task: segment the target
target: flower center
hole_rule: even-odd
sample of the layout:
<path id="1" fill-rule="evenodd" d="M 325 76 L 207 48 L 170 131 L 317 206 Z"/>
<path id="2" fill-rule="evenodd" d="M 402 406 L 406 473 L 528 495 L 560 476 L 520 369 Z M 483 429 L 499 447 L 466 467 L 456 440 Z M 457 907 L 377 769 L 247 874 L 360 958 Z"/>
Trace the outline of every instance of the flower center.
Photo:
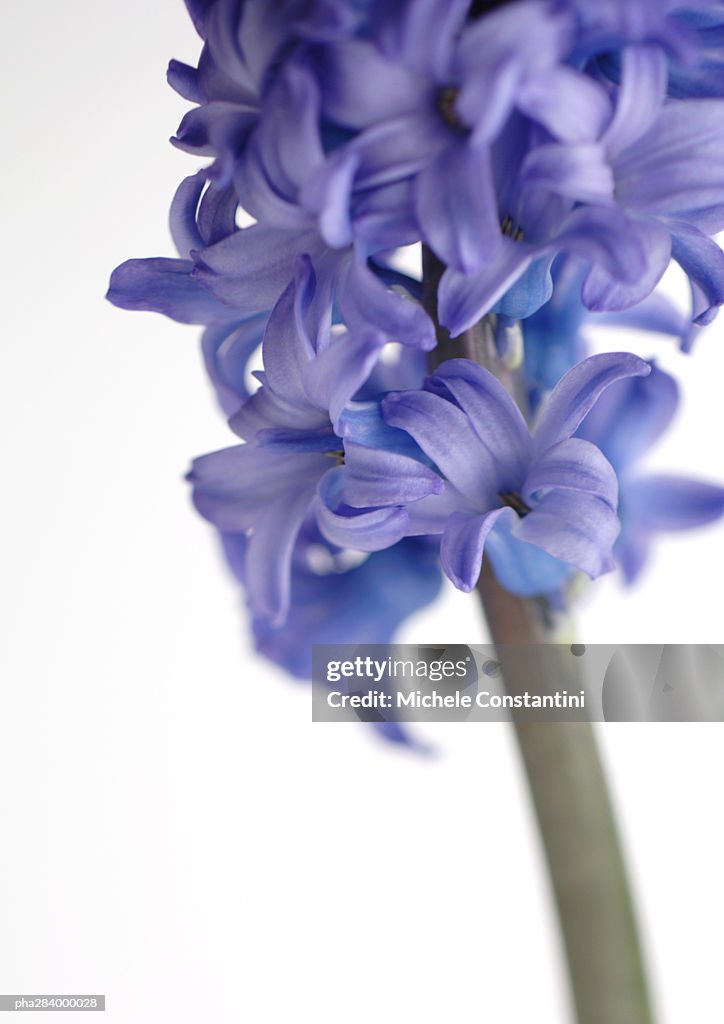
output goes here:
<path id="1" fill-rule="evenodd" d="M 502 492 L 498 495 L 504 507 L 510 507 L 522 518 L 529 514 L 532 510 L 523 500 L 520 495 L 515 492 Z"/>
<path id="2" fill-rule="evenodd" d="M 459 92 L 459 88 L 452 86 L 444 86 L 439 91 L 437 97 L 436 106 L 444 121 L 453 128 L 460 130 L 466 130 L 466 126 L 460 118 L 455 109 L 455 105 Z"/>
<path id="3" fill-rule="evenodd" d="M 512 0 L 473 0 L 470 6 L 468 16 L 472 21 L 499 7 L 503 6 Z"/>
<path id="4" fill-rule="evenodd" d="M 501 223 L 501 230 L 503 235 L 510 238 L 515 242 L 523 241 L 524 235 L 522 228 L 516 224 L 510 216 L 506 216 Z"/>

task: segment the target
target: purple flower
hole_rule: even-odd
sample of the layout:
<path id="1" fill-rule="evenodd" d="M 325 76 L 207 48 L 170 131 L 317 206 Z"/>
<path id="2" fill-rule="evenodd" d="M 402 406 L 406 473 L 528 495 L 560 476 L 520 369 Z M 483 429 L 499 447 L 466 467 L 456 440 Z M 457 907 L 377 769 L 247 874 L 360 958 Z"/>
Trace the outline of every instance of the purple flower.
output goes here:
<path id="1" fill-rule="evenodd" d="M 426 538 L 407 538 L 384 550 L 352 559 L 349 553 L 329 544 L 313 523 L 306 523 L 301 528 L 293 553 L 291 569 L 291 596 L 289 616 L 282 625 L 273 625 L 267 618 L 251 615 L 257 650 L 298 678 L 310 678 L 312 673 L 312 645 L 330 643 L 390 643 L 402 623 L 410 616 L 434 600 L 441 586 L 437 545 Z M 241 584 L 246 587 L 246 551 L 249 542 L 245 534 L 222 534 L 225 555 L 230 567 Z"/>
<path id="2" fill-rule="evenodd" d="M 613 568 L 612 548 L 620 527 L 616 516 L 617 480 L 611 465 L 593 444 L 572 436 L 601 393 L 617 379 L 649 373 L 649 365 L 632 355 L 616 353 L 590 357 L 565 375 L 544 405 L 532 435 L 515 403 L 493 375 L 467 360 L 447 360 L 428 381 L 425 390 L 392 394 L 383 401 L 383 413 L 388 424 L 408 432 L 446 480 L 445 492 L 410 508 L 411 532 L 442 533 L 441 558 L 444 570 L 458 588 L 470 592 L 479 577 L 485 546 L 502 582 L 511 589 L 529 593 L 544 592 L 557 586 L 572 565 L 593 577 Z"/>
<path id="3" fill-rule="evenodd" d="M 500 308 L 509 315 L 528 316 L 550 296 L 549 262 L 555 252 L 566 252 L 591 262 L 581 296 L 588 309 L 621 310 L 637 304 L 650 294 L 673 256 L 691 278 L 694 295 L 694 323 L 708 323 L 724 300 L 724 254 L 708 236 L 724 226 L 724 208 L 720 201 L 724 180 L 724 105 L 718 100 L 664 101 L 667 69 L 661 51 L 630 46 L 624 53 L 622 82 L 614 115 L 596 142 L 533 142 L 523 125 L 510 124 L 497 152 L 500 208 L 509 212 L 515 234 L 505 242 L 496 259 L 474 274 L 463 275 L 452 269 L 447 272 L 440 291 L 440 318 L 457 334 L 495 306 L 514 285 L 513 294 L 505 297 Z"/>
<path id="4" fill-rule="evenodd" d="M 590 352 L 586 339 L 585 328 L 599 325 L 634 328 L 666 335 L 683 340 L 689 337 L 690 325 L 686 317 L 662 294 L 654 292 L 641 303 L 627 310 L 613 313 L 593 313 L 584 306 L 580 298 L 581 288 L 587 272 L 585 265 L 575 259 L 559 258 L 552 268 L 553 292 L 551 298 L 533 314 L 522 322 L 524 341 L 524 377 L 530 407 L 536 412 L 541 401 L 555 386 L 563 375 Z"/>
<path id="5" fill-rule="evenodd" d="M 237 171 L 236 187 L 245 208 L 258 222 L 195 254 L 194 277 L 223 302 L 236 308 L 255 309 L 271 307 L 293 278 L 296 259 L 302 254 L 311 258 L 321 290 L 335 297 L 342 319 L 352 331 L 370 326 L 385 332 L 391 340 L 430 350 L 435 344 L 432 322 L 414 299 L 388 287 L 369 261 L 367 247 L 352 245 L 348 229 L 348 184 L 345 167 L 339 169 L 335 183 L 328 183 L 324 209 L 310 209 L 303 201 L 303 187 L 322 167 L 324 156 L 318 126 L 319 88 L 309 68 L 299 65 L 288 66 L 276 78 L 268 103 L 268 113 L 250 139 L 246 161 Z"/>
<path id="6" fill-rule="evenodd" d="M 682 476 L 645 473 L 639 462 L 668 428 L 675 414 L 679 399 L 677 384 L 671 376 L 652 364 L 651 375 L 619 381 L 609 388 L 577 431 L 577 436 L 598 445 L 617 472 L 620 488 L 619 516 L 622 528 L 614 552 L 628 583 L 636 580 L 648 557 L 651 543 L 658 533 L 685 530 L 713 522 L 724 515 L 724 487 Z"/>
<path id="7" fill-rule="evenodd" d="M 270 317 L 263 343 L 264 373 L 260 375 L 262 386 L 231 419 L 231 427 L 249 443 L 195 459 L 190 477 L 198 510 L 224 533 L 247 532 L 246 577 L 250 600 L 257 614 L 276 624 L 283 622 L 289 610 L 291 562 L 296 539 L 304 521 L 311 515 L 326 539 L 336 546 L 367 551 L 381 550 L 399 541 L 408 531 L 408 505 L 442 489 L 440 478 L 413 458 L 416 453 L 407 436 L 382 424 L 374 401 L 350 408 L 350 401 L 371 373 L 386 338 L 370 330 L 354 337 L 331 333 L 331 308 L 327 296 L 318 291 L 309 259 L 301 258 L 296 281 L 285 290 Z"/>

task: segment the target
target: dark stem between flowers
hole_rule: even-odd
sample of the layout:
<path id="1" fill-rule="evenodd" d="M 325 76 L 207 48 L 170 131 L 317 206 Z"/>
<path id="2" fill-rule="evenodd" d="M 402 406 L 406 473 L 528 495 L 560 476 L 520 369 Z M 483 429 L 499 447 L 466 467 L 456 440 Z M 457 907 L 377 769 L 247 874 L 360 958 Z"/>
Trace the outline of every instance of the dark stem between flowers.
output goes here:
<path id="1" fill-rule="evenodd" d="M 541 722 L 514 715 L 513 723 L 547 863 L 567 958 L 569 979 L 578 1024 L 652 1024 L 653 1018 L 631 894 L 606 779 L 592 726 L 586 722 Z M 507 691 L 514 696 L 527 691 L 550 695 L 565 688 L 571 693 L 581 688 L 577 664 L 560 641 L 557 618 L 544 599 L 521 598 L 502 589 L 486 560 L 477 587 Z M 437 320 L 437 291 L 445 266 L 426 247 L 423 251 L 423 303 L 435 323 L 438 345 L 430 354 L 430 370 L 450 358 L 468 358 L 496 374 L 526 412 L 521 370 L 511 371 L 497 354 L 495 317 L 489 315 L 455 339 Z"/>

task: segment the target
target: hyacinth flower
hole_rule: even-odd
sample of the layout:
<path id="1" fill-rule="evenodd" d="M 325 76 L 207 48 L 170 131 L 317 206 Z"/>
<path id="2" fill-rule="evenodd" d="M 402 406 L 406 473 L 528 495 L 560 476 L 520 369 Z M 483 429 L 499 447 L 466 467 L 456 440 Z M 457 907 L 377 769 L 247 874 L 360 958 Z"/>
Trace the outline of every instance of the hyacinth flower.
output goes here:
<path id="1" fill-rule="evenodd" d="M 558 258 L 552 268 L 553 291 L 550 299 L 522 323 L 524 339 L 524 361 L 523 372 L 528 404 L 535 413 L 541 402 L 566 372 L 586 357 L 590 351 L 586 336 L 586 327 L 606 326 L 635 329 L 668 336 L 685 343 L 690 337 L 690 324 L 686 316 L 663 294 L 654 292 L 638 305 L 618 313 L 593 313 L 584 306 L 579 294 L 588 269 L 574 258 Z"/>
<path id="2" fill-rule="evenodd" d="M 169 62 L 168 82 L 181 96 L 198 105 L 183 118 L 171 142 L 178 148 L 197 156 L 214 157 L 208 173 L 220 184 L 227 184 L 232 180 L 239 161 L 243 159 L 247 139 L 259 119 L 269 81 L 282 50 L 288 51 L 313 41 L 331 41 L 348 33 L 355 22 L 352 12 L 332 0 L 310 4 L 296 0 L 281 0 L 272 4 L 257 0 L 187 0 L 187 8 L 204 44 L 197 68 L 175 60 Z"/>
<path id="3" fill-rule="evenodd" d="M 480 575 L 485 544 L 499 580 L 515 592 L 535 594 L 553 590 L 574 566 L 594 578 L 613 567 L 612 547 L 620 529 L 616 513 L 619 486 L 611 465 L 594 445 L 572 436 L 603 390 L 622 377 L 649 373 L 648 364 L 634 356 L 615 353 L 589 357 L 564 376 L 544 406 L 532 433 L 509 394 L 491 373 L 467 360 L 447 360 L 429 380 L 425 390 L 391 394 L 383 401 L 383 414 L 390 425 L 408 432 L 446 480 L 446 491 L 410 509 L 411 525 L 425 533 L 441 533 L 441 560 L 444 571 L 460 590 L 472 591 Z"/>
<path id="4" fill-rule="evenodd" d="M 252 629 L 258 651 L 296 677 L 302 679 L 310 678 L 312 673 L 312 644 L 337 643 L 388 644 L 404 620 L 436 598 L 441 586 L 437 544 L 427 538 L 406 538 L 383 550 L 352 558 L 346 552 L 327 541 L 312 521 L 301 526 L 293 553 L 291 573 L 291 600 L 289 616 L 281 625 L 274 625 L 268 618 L 252 615 Z M 222 533 L 223 548 L 228 564 L 242 587 L 247 588 L 246 551 L 249 541 L 244 533 Z"/>
<path id="5" fill-rule="evenodd" d="M 724 487 L 682 476 L 646 472 L 639 463 L 669 427 L 675 415 L 679 400 L 678 384 L 669 374 L 653 364 L 649 376 L 619 381 L 609 388 L 579 427 L 576 435 L 598 446 L 616 471 L 620 492 L 619 515 L 622 529 L 613 552 L 629 585 L 637 579 L 649 556 L 652 541 L 661 533 L 687 530 L 712 523 L 724 515 Z"/>
<path id="6" fill-rule="evenodd" d="M 178 322 L 203 325 L 202 348 L 205 365 L 222 409 L 229 415 L 236 411 L 247 397 L 246 370 L 249 359 L 261 343 L 270 310 L 234 308 L 217 299 L 193 275 L 194 264 L 190 255 L 236 232 L 237 200 L 232 189 L 208 183 L 208 173 L 203 171 L 186 178 L 178 188 L 171 206 L 169 221 L 172 237 L 181 258 L 175 259 L 163 257 L 127 260 L 112 273 L 107 297 L 109 301 L 123 309 L 158 312 Z"/>
<path id="7" fill-rule="evenodd" d="M 396 625 L 436 593 L 441 566 L 458 588 L 479 590 L 495 644 L 553 641 L 552 623 L 572 573 L 599 576 L 620 562 L 634 576 L 655 533 L 721 516 L 721 488 L 642 473 L 639 458 L 670 417 L 674 401 L 668 377 L 635 356 L 615 352 L 586 359 L 581 330 L 594 316 L 679 336 L 687 349 L 724 300 L 724 257 L 711 237 L 724 226 L 724 21 L 720 1 L 520 0 L 516 3 L 452 0 L 187 0 L 204 45 L 197 69 L 172 61 L 168 80 L 194 104 L 173 143 L 211 163 L 181 185 L 171 213 L 179 260 L 129 261 L 112 276 L 111 301 L 204 325 L 205 365 L 241 444 L 196 459 L 190 475 L 196 507 L 221 533 L 228 563 L 246 593 L 257 647 L 293 674 L 308 673 L 308 645 L 315 640 L 388 641 Z M 580 1021 L 649 1024 L 646 990 L 610 809 L 590 732 L 581 723 L 549 736 L 542 765 L 536 728 L 519 734 L 559 900 Z M 691 281 L 693 314 L 685 323 L 653 290 L 673 257 Z M 540 688 L 553 689 L 570 669 L 549 643 Z M 400 274 L 401 247 L 423 245 L 421 281 Z M 261 340 L 262 370 L 250 395 L 247 367 Z M 502 673 L 512 693 L 522 682 L 509 662 Z M 390 341 L 405 348 L 398 362 L 390 361 Z M 515 334 L 523 351 L 501 342 Z"/>
<path id="8" fill-rule="evenodd" d="M 547 143 L 531 147 L 526 126 L 512 127 L 498 145 L 500 211 L 508 211 L 518 236 L 507 239 L 497 258 L 476 273 L 465 275 L 448 268 L 440 292 L 440 318 L 456 335 L 497 305 L 510 316 L 527 317 L 551 297 L 552 284 L 548 270 L 552 257 L 561 251 L 590 261 L 590 271 L 582 285 L 582 300 L 590 310 L 615 311 L 637 305 L 652 292 L 673 257 L 690 277 L 694 298 L 692 318 L 696 325 L 709 323 L 724 300 L 724 254 L 709 236 L 724 227 L 720 198 L 724 180 L 724 146 L 718 127 L 724 117 L 724 105 L 715 99 L 663 102 L 666 83 L 665 68 L 657 51 L 628 49 L 624 55 L 622 82 L 615 113 L 597 143 Z"/>
<path id="9" fill-rule="evenodd" d="M 304 521 L 311 516 L 328 542 L 338 546 L 371 552 L 388 547 L 406 535 L 409 517 L 406 505 L 443 489 L 439 477 L 408 454 L 413 448 L 401 433 L 378 427 L 373 409 L 348 410 L 348 404 L 368 377 L 387 339 L 371 330 L 354 338 L 331 334 L 331 308 L 318 294 L 310 260 L 301 258 L 296 281 L 286 289 L 271 314 L 263 342 L 264 371 L 262 385 L 231 420 L 231 427 L 248 443 L 195 459 L 190 477 L 197 509 L 224 533 L 248 532 L 245 578 L 250 601 L 256 613 L 279 625 L 289 611 L 291 564 L 295 542 Z"/>
<path id="10" fill-rule="evenodd" d="M 333 297 L 350 331 L 370 325 L 400 342 L 427 350 L 434 346 L 434 333 L 428 317 L 412 297 L 388 286 L 384 278 L 368 260 L 371 254 L 366 246 L 355 246 L 344 226 L 330 238 L 320 231 L 320 224 L 347 222 L 344 174 L 339 188 L 329 188 L 327 210 L 319 214 L 304 207 L 300 195 L 303 183 L 323 166 L 324 154 L 317 124 L 320 101 L 318 86 L 309 69 L 296 65 L 285 69 L 275 80 L 270 101 L 274 114 L 252 133 L 243 172 L 239 171 L 244 208 L 257 222 L 194 254 L 194 277 L 218 299 L 235 308 L 271 307 L 293 278 L 297 256 L 303 254 L 312 260 L 320 288 Z"/>

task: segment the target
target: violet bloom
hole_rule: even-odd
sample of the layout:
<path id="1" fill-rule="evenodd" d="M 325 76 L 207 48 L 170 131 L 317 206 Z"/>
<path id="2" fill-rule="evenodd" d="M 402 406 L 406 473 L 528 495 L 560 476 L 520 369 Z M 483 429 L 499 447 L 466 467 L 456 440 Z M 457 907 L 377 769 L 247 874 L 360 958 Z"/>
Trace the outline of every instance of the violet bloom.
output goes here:
<path id="1" fill-rule="evenodd" d="M 263 343 L 264 367 L 262 386 L 231 420 L 231 427 L 249 443 L 195 459 L 190 477 L 198 510 L 224 533 L 248 533 L 245 572 L 249 597 L 256 614 L 278 624 L 284 621 L 289 610 L 291 566 L 295 542 L 304 521 L 312 517 L 328 542 L 342 548 L 373 551 L 389 547 L 408 533 L 410 504 L 443 489 L 439 476 L 416 461 L 408 436 L 382 425 L 374 402 L 352 409 L 348 404 L 369 375 L 387 339 L 372 331 L 352 336 L 331 334 L 331 307 L 317 291 L 310 261 L 301 257 L 296 281 L 285 290 L 270 317 Z"/>
<path id="2" fill-rule="evenodd" d="M 228 416 L 237 411 L 248 394 L 245 377 L 248 360 L 261 343 L 270 309 L 233 307 L 216 298 L 193 274 L 194 265 L 191 255 L 237 232 L 235 219 L 237 200 L 232 188 L 208 182 L 208 172 L 202 171 L 183 180 L 173 198 L 169 220 L 172 237 L 181 259 L 161 257 L 127 260 L 112 272 L 107 299 L 122 309 L 158 312 L 178 322 L 203 325 L 202 350 L 207 371 L 214 386 L 221 406 Z"/>
<path id="3" fill-rule="evenodd" d="M 440 317 L 455 335 L 468 327 L 502 300 L 501 310 L 509 315 L 528 317 L 551 296 L 548 268 L 554 254 L 564 252 L 590 261 L 590 271 L 583 284 L 582 299 L 588 308 L 600 311 L 624 310 L 650 295 L 673 256 L 691 279 L 694 298 L 693 321 L 699 325 L 709 323 L 724 300 L 724 254 L 709 236 L 724 227 L 724 208 L 720 200 L 724 183 L 724 103 L 714 99 L 664 102 L 667 70 L 663 54 L 657 49 L 629 47 L 624 53 L 622 81 L 613 115 L 595 142 L 533 144 L 525 125 L 510 123 L 496 147 L 500 207 L 511 217 L 517 235 L 506 240 L 497 257 L 472 275 L 447 270 L 440 289 Z"/>
<path id="4" fill-rule="evenodd" d="M 252 615 L 252 627 L 257 650 L 298 678 L 312 678 L 312 645 L 330 643 L 390 643 L 403 621 L 436 599 L 442 582 L 436 543 L 426 538 L 407 538 L 384 550 L 354 558 L 328 542 L 313 522 L 302 525 L 292 556 L 290 612 L 285 622 L 279 626 L 258 615 Z M 227 562 L 240 583 L 247 588 L 246 550 L 249 542 L 245 534 L 222 534 Z"/>
<path id="5" fill-rule="evenodd" d="M 408 207 L 406 224 L 417 224 L 417 233 L 447 265 L 467 274 L 491 260 L 500 248 L 502 235 L 489 146 L 513 110 L 519 109 L 546 126 L 556 138 L 588 138 L 609 104 L 603 87 L 561 62 L 574 37 L 575 19 L 556 4 L 527 0 L 469 21 L 469 0 L 434 0 L 427 2 L 375 6 L 365 37 L 319 47 L 316 54 L 322 85 L 322 115 L 355 135 L 330 156 L 329 167 L 346 167 L 352 178 L 351 212 L 354 230 L 369 238 L 370 209 L 375 210 L 377 231 L 384 228 L 386 210 L 399 224 L 401 208 Z"/>
<path id="6" fill-rule="evenodd" d="M 532 434 L 515 403 L 493 375 L 466 359 L 445 361 L 428 381 L 425 390 L 391 394 L 382 403 L 387 423 L 408 432 L 446 480 L 445 492 L 410 508 L 411 532 L 442 533 L 441 560 L 445 572 L 458 588 L 470 592 L 479 577 L 485 547 L 501 582 L 510 589 L 525 593 L 542 593 L 556 588 L 573 566 L 594 577 L 613 568 L 612 548 L 618 533 L 616 475 L 610 464 L 593 444 L 572 436 L 601 393 L 617 379 L 649 373 L 649 365 L 631 354 L 615 353 L 589 357 L 567 373 L 547 400 Z"/>
<path id="7" fill-rule="evenodd" d="M 342 318 L 352 332 L 370 327 L 385 332 L 391 339 L 427 350 L 435 346 L 433 324 L 415 299 L 397 289 L 391 289 L 369 261 L 368 248 L 351 245 L 351 236 L 345 225 L 349 222 L 347 172 L 340 167 L 337 182 L 331 183 L 325 195 L 325 209 L 312 211 L 302 201 L 303 186 L 321 170 L 325 158 L 318 126 L 320 105 L 319 88 L 310 70 L 300 64 L 285 66 L 275 79 L 267 101 L 267 113 L 250 138 L 245 163 L 237 169 L 236 187 L 244 207 L 258 222 L 195 254 L 194 276 L 221 301 L 235 308 L 264 308 L 272 305 L 293 278 L 296 258 L 303 253 L 312 261 L 320 290 L 334 297 Z"/>
<path id="8" fill-rule="evenodd" d="M 641 461 L 668 428 L 675 414 L 679 398 L 677 384 L 671 376 L 652 364 L 650 376 L 618 381 L 602 397 L 578 430 L 576 435 L 598 446 L 616 470 L 620 487 L 619 516 L 622 528 L 614 552 L 627 582 L 632 583 L 637 578 L 648 557 L 652 541 L 661 533 L 686 530 L 714 522 L 724 515 L 724 487 L 682 476 L 648 473 L 640 465 Z"/>
<path id="9" fill-rule="evenodd" d="M 219 183 L 228 184 L 232 179 L 238 163 L 243 158 L 247 140 L 260 115 L 264 96 L 282 55 L 288 62 L 296 47 L 315 41 L 330 41 L 349 33 L 355 22 L 353 12 L 334 0 L 277 0 L 272 4 L 259 0 L 187 0 L 187 8 L 204 44 L 197 69 L 172 59 L 168 71 L 168 83 L 183 97 L 198 105 L 184 117 L 172 142 L 179 148 L 196 156 L 210 156 L 214 158 L 208 172 Z"/>
<path id="10" fill-rule="evenodd" d="M 662 294 L 654 292 L 642 302 L 628 310 L 612 313 L 594 313 L 583 305 L 579 294 L 588 269 L 577 260 L 561 257 L 554 264 L 552 270 L 553 292 L 551 298 L 521 324 L 524 340 L 524 378 L 530 408 L 535 412 L 544 398 L 555 386 L 564 374 L 591 353 L 585 334 L 588 327 L 605 326 L 631 328 L 664 335 L 683 341 L 690 337 L 690 324 L 684 314 Z"/>

